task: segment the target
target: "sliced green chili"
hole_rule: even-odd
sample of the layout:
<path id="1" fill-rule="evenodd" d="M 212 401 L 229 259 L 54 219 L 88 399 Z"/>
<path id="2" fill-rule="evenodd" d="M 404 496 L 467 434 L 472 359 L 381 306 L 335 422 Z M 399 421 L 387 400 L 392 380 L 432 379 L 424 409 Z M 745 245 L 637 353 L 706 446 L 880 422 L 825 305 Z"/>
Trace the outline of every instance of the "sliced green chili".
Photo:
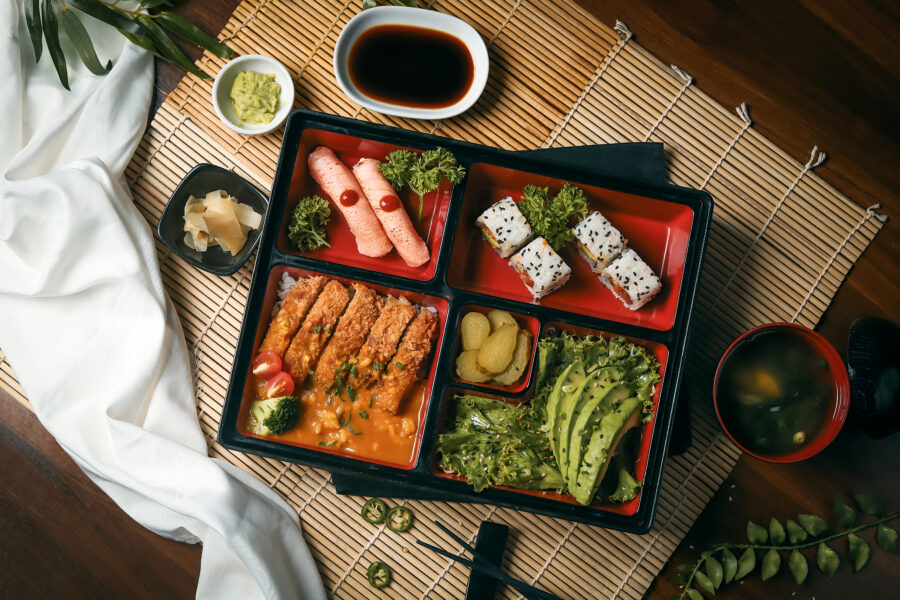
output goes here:
<path id="1" fill-rule="evenodd" d="M 379 561 L 375 561 L 367 568 L 367 577 L 370 585 L 379 589 L 387 587 L 392 582 L 392 576 L 391 569 L 385 564 Z"/>
<path id="2" fill-rule="evenodd" d="M 377 371 L 379 371 L 383 370 L 384 366 L 382 363 L 374 362 L 372 364 L 372 368 Z"/>
<path id="3" fill-rule="evenodd" d="M 400 362 L 395 362 L 395 366 L 400 370 L 405 370 L 406 366 L 406 365 Z"/>
<path id="4" fill-rule="evenodd" d="M 401 506 L 395 506 L 389 510 L 386 516 L 386 525 L 389 530 L 396 532 L 404 532 L 410 529 L 414 520 L 414 514 L 409 508 Z"/>
<path id="5" fill-rule="evenodd" d="M 359 416 L 363 419 L 368 419 L 368 415 L 367 411 L 363 410 L 360 410 L 359 412 Z"/>
<path id="6" fill-rule="evenodd" d="M 349 432 L 354 435 L 361 435 L 361 432 L 360 432 L 356 430 L 351 426 L 350 427 L 349 422 L 346 426 L 346 427 Z"/>
<path id="7" fill-rule="evenodd" d="M 372 498 L 365 503 L 361 510 L 361 516 L 367 523 L 374 524 L 379 524 L 383 522 L 387 513 L 387 505 L 381 498 Z"/>
<path id="8" fill-rule="evenodd" d="M 317 332 L 317 334 L 321 332 L 322 328 L 321 326 L 315 326 L 313 329 L 316 334 Z"/>
<path id="9" fill-rule="evenodd" d="M 351 401 L 356 401 L 356 400 L 358 396 L 356 389 L 351 386 L 347 385 L 346 388 L 347 394 Z"/>

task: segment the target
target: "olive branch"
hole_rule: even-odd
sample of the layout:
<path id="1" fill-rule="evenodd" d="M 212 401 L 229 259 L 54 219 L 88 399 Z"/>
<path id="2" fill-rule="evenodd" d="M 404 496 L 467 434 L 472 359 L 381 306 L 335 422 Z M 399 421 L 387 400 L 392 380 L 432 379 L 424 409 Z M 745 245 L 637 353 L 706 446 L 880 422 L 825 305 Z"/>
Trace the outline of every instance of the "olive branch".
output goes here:
<path id="1" fill-rule="evenodd" d="M 235 54 L 234 50 L 177 14 L 159 8 L 164 5 L 173 6 L 173 0 L 140 0 L 138 9 L 130 10 L 119 6 L 120 0 L 110 2 L 103 0 L 25 0 L 25 18 L 33 47 L 36 62 L 40 61 L 45 44 L 62 86 L 69 90 L 67 62 L 59 38 L 60 24 L 86 68 L 95 75 L 105 75 L 113 65 L 109 60 L 104 66 L 98 57 L 92 41 L 77 13 L 82 13 L 116 28 L 127 39 L 148 51 L 161 60 L 175 64 L 186 71 L 205 79 L 210 79 L 209 75 L 197 67 L 175 42 L 171 34 L 200 47 L 223 59 L 231 59 Z"/>
<path id="2" fill-rule="evenodd" d="M 765 581 L 776 575 L 781 567 L 782 559 L 781 552 L 789 552 L 788 567 L 796 583 L 801 585 L 806 579 L 810 570 L 807 559 L 801 551 L 816 546 L 816 565 L 823 574 L 832 579 L 840 565 L 839 555 L 827 543 L 845 536 L 848 540 L 849 559 L 853 572 L 858 572 L 867 565 L 870 555 L 870 546 L 856 533 L 876 526 L 876 542 L 886 551 L 894 553 L 898 552 L 898 532 L 886 524 L 900 517 L 900 511 L 885 515 L 885 504 L 875 496 L 865 493 L 852 493 L 852 497 L 861 512 L 877 518 L 857 525 L 857 511 L 838 498 L 834 499 L 835 524 L 843 530 L 829 535 L 830 525 L 821 517 L 809 514 L 798 515 L 796 521 L 788 518 L 784 525 L 773 516 L 766 528 L 751 521 L 747 522 L 747 536 L 750 543 L 720 543 L 703 552 L 696 561 L 676 566 L 681 573 L 672 578 L 683 588 L 681 594 L 670 597 L 677 600 L 702 600 L 703 596 L 694 585 L 714 596 L 721 586 L 741 579 L 754 571 L 757 565 L 757 551 L 764 551 L 760 569 L 761 579 Z"/>

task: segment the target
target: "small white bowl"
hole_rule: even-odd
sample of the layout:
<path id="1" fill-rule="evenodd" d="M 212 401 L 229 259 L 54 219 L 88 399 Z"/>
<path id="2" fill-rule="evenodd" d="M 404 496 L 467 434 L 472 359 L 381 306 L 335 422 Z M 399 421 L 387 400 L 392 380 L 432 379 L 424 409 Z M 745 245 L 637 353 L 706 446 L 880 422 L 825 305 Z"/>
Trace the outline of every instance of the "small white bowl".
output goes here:
<path id="1" fill-rule="evenodd" d="M 333 60 L 334 72 L 339 86 L 350 99 L 364 107 L 380 113 L 419 119 L 442 119 L 456 116 L 469 108 L 478 100 L 486 84 L 489 68 L 488 52 L 484 41 L 474 28 L 458 18 L 431 10 L 393 6 L 384 6 L 364 10 L 351 19 L 343 29 L 336 43 Z M 378 101 L 363 94 L 354 86 L 349 76 L 348 66 L 350 49 L 361 34 L 373 27 L 383 25 L 404 25 L 436 30 L 455 36 L 465 44 L 472 57 L 474 70 L 471 87 L 463 98 L 453 105 L 434 109 L 410 107 Z"/>
<path id="2" fill-rule="evenodd" d="M 259 55 L 243 55 L 225 64 L 215 78 L 212 91 L 212 102 L 217 115 L 224 124 L 236 132 L 246 135 L 259 135 L 268 133 L 280 127 L 293 108 L 294 96 L 294 85 L 290 74 L 282 64 L 270 57 Z M 275 80 L 281 87 L 281 94 L 278 109 L 272 121 L 264 124 L 250 124 L 242 122 L 235 114 L 230 93 L 236 76 L 242 71 L 252 71 L 264 74 L 275 74 Z"/>

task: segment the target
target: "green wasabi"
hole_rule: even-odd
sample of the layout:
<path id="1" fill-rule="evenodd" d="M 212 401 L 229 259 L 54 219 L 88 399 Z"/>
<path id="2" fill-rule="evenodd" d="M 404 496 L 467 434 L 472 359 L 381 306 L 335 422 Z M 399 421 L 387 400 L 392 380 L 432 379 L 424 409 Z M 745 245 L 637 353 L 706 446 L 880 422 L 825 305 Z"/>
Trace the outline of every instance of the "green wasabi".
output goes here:
<path id="1" fill-rule="evenodd" d="M 274 118 L 278 108 L 281 91 L 281 87 L 275 80 L 275 74 L 263 74 L 252 71 L 239 72 L 235 79 L 230 94 L 232 100 L 235 115 L 243 122 L 249 124 L 263 124 L 270 123 Z"/>

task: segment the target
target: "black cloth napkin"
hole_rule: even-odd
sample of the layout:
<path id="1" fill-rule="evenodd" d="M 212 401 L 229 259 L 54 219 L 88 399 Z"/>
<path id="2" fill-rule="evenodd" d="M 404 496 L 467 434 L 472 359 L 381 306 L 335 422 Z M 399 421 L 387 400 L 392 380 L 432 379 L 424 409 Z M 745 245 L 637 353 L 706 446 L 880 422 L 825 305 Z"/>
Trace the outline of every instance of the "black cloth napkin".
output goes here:
<path id="1" fill-rule="evenodd" d="M 520 151 L 522 155 L 561 165 L 575 166 L 598 175 L 661 185 L 667 184 L 667 171 L 663 143 L 622 143 L 612 144 L 556 148 Z M 454 496 L 445 492 L 437 492 L 430 488 L 416 485 L 389 482 L 359 474 L 332 473 L 332 481 L 338 494 L 373 496 L 427 500 L 473 501 L 469 496 Z M 686 403 L 682 403 L 676 413 L 669 453 L 670 456 L 681 454 L 692 444 Z"/>

